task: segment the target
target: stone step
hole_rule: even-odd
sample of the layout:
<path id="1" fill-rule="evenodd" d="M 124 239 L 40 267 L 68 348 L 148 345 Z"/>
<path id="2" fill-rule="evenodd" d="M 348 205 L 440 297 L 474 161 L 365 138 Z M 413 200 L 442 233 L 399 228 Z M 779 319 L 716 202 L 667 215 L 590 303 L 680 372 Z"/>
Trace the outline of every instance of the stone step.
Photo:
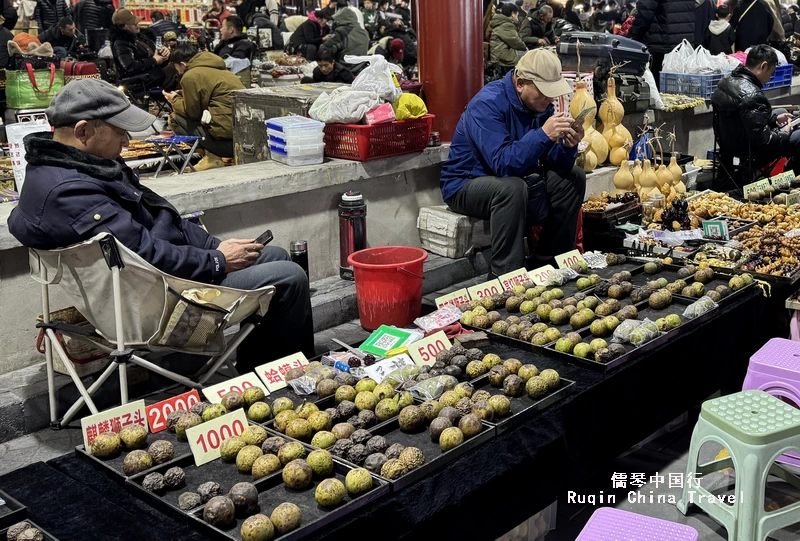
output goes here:
<path id="1" fill-rule="evenodd" d="M 49 425 L 49 407 L 45 366 L 43 362 L 0 376 L 0 443 L 37 431 Z M 351 344 L 362 341 L 368 334 L 359 325 L 354 283 L 331 277 L 311 283 L 316 347 L 318 354 L 328 351 L 335 345 L 329 340 L 334 337 Z M 431 254 L 425 263 L 423 293 L 427 294 L 448 287 L 452 284 L 486 274 L 488 270 L 484 256 L 480 254 L 455 260 Z M 131 399 L 149 394 L 170 385 L 171 381 L 134 367 L 129 367 L 129 389 Z M 56 373 L 56 383 L 59 409 L 62 414 L 79 396 L 69 377 Z M 113 374 L 93 398 L 99 409 L 115 406 L 119 401 L 118 378 Z M 199 369 L 198 358 L 184 355 L 171 355 L 158 361 L 173 371 L 190 374 Z"/>

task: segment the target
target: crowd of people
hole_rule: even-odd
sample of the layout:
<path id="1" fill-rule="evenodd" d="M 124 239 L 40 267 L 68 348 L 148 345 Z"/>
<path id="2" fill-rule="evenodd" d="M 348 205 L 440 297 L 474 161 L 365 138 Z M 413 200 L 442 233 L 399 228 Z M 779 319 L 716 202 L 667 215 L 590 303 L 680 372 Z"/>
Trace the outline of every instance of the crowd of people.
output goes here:
<path id="1" fill-rule="evenodd" d="M 615 33 L 646 44 L 652 56 L 651 70 L 657 80 L 665 56 L 684 40 L 707 48 L 714 54 L 744 51 L 755 45 L 768 44 L 787 52 L 793 45 L 795 35 L 800 36 L 800 8 L 796 5 L 784 6 L 777 0 L 643 0 L 636 2 L 628 0 L 538 0 L 485 0 L 484 26 L 489 64 L 501 68 L 494 77 L 501 76 L 515 66 L 519 57 L 529 50 L 555 45 L 564 32 L 575 30 Z"/>

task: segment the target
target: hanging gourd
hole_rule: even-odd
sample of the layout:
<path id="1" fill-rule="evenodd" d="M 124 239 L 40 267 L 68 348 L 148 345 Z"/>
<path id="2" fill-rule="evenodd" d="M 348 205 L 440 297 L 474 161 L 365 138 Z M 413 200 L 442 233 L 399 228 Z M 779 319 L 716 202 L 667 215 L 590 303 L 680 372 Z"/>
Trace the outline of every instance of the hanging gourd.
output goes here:
<path id="1" fill-rule="evenodd" d="M 675 147 L 676 137 L 674 129 L 669 135 L 671 142 L 671 146 L 672 156 L 668 168 L 672 174 L 673 178 L 672 186 L 676 193 L 681 194 L 686 193 L 686 187 L 682 180 L 682 171 L 676 160 Z"/>
<path id="2" fill-rule="evenodd" d="M 657 189 L 658 185 L 658 182 L 656 174 L 651 167 L 651 163 L 649 159 L 644 159 L 643 161 L 642 172 L 640 178 L 640 188 L 639 192 L 641 200 L 646 200 L 650 193 Z M 650 146 L 652 152 L 652 145 L 648 140 L 648 145 Z"/>
<path id="3" fill-rule="evenodd" d="M 583 168 L 586 173 L 590 173 L 596 168 L 598 164 L 598 160 L 594 152 L 589 147 L 585 154 Z"/>
<path id="4" fill-rule="evenodd" d="M 597 114 L 597 105 L 587 88 L 586 83 L 581 77 L 580 65 L 581 61 L 580 53 L 581 43 L 579 39 L 576 43 L 577 61 L 577 74 L 578 80 L 575 93 L 570 104 L 570 113 L 573 118 L 578 118 L 585 109 L 590 109 L 583 122 L 584 134 L 582 141 L 589 144 L 579 165 L 587 173 L 593 171 L 599 163 L 605 160 L 608 154 L 607 145 L 602 137 L 596 138 L 596 130 L 592 127 Z M 599 156 L 603 159 L 598 161 Z"/>
<path id="5" fill-rule="evenodd" d="M 673 180 L 673 175 L 666 166 L 663 153 L 663 147 L 661 143 L 661 131 L 659 127 L 655 131 L 655 135 L 654 139 L 658 145 L 660 156 L 660 164 L 656 170 L 657 182 L 659 190 L 665 197 L 667 197 L 675 193 L 675 192 L 672 186 Z"/>
<path id="6" fill-rule="evenodd" d="M 619 169 L 614 177 L 614 184 L 616 189 L 614 190 L 613 195 L 619 195 L 635 190 L 634 178 L 632 173 L 629 168 L 628 159 L 623 159 Z M 632 142 L 628 141 L 623 145 L 622 150 L 627 153 L 631 145 L 632 147 Z"/>
<path id="7" fill-rule="evenodd" d="M 606 99 L 600 107 L 599 116 L 603 123 L 603 136 L 606 140 L 608 144 L 610 154 L 616 149 L 622 147 L 627 139 L 618 132 L 617 128 L 622 122 L 624 115 L 624 109 L 622 104 L 618 99 L 616 95 L 616 84 L 613 75 L 613 67 L 607 82 L 607 95 Z M 614 164 L 619 165 L 621 161 Z"/>
<path id="8" fill-rule="evenodd" d="M 634 162 L 634 166 L 632 170 L 632 174 L 634 179 L 634 185 L 637 191 L 639 190 L 640 186 L 640 179 L 642 172 L 642 167 L 641 160 L 637 159 Z"/>

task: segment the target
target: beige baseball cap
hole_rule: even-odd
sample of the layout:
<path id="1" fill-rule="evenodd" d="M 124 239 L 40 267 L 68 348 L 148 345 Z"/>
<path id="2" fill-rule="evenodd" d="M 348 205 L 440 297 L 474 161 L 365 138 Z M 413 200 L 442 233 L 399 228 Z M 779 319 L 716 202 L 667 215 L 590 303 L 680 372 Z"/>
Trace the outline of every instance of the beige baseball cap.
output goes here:
<path id="1" fill-rule="evenodd" d="M 526 53 L 517 63 L 515 70 L 517 77 L 533 82 L 544 95 L 550 98 L 554 98 L 573 92 L 572 88 L 562 76 L 562 69 L 560 61 L 556 54 L 546 49 L 536 49 Z"/>

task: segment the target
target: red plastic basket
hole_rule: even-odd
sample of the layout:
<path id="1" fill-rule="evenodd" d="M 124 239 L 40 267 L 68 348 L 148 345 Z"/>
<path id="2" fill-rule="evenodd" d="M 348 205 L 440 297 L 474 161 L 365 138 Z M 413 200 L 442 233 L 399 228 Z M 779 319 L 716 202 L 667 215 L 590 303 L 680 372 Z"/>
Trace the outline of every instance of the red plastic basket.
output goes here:
<path id="1" fill-rule="evenodd" d="M 434 115 L 429 114 L 421 118 L 374 125 L 342 124 L 327 124 L 325 128 L 325 155 L 329 157 L 363 161 L 404 154 L 424 150 L 428 144 Z"/>

